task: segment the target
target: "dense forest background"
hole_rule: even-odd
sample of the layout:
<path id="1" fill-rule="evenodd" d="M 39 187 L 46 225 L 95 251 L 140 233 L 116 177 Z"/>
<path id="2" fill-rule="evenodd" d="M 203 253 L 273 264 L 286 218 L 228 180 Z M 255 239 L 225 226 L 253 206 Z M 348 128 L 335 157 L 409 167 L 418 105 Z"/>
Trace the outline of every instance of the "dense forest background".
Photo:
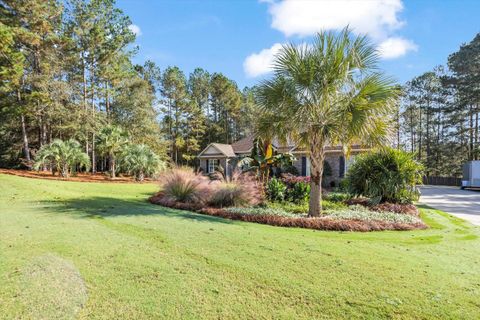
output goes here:
<path id="1" fill-rule="evenodd" d="M 56 138 L 65 139 L 73 138 L 80 142 L 92 161 L 92 171 L 105 170 L 106 160 L 98 151 L 96 145 L 97 137 L 103 128 L 110 125 L 118 126 L 127 131 L 132 142 L 148 144 L 159 155 L 175 163 L 194 165 L 197 153 L 211 142 L 231 143 L 251 133 L 258 114 L 254 101 L 253 88 L 239 89 L 235 82 L 217 72 L 211 73 L 198 67 L 188 75 L 175 66 L 161 70 L 153 61 L 147 61 L 142 65 L 133 64 L 132 59 L 139 49 L 135 46 L 135 35 L 130 29 L 131 21 L 115 4 L 115 0 L 44 0 L 0 0 L 0 167 L 30 167 L 38 149 Z M 480 158 L 479 131 L 480 92 L 480 33 L 469 43 L 463 45 L 448 57 L 447 65 L 437 67 L 407 82 L 397 116 L 396 146 L 412 152 L 426 167 L 426 174 L 430 176 L 461 176 L 461 163 Z"/>
<path id="2" fill-rule="evenodd" d="M 432 70 L 414 78 L 404 86 L 404 94 L 397 119 L 398 126 L 397 145 L 404 149 L 415 153 L 417 158 L 426 166 L 426 176 L 461 176 L 462 164 L 467 161 L 480 159 L 479 121 L 480 103 L 480 34 L 477 34 L 472 41 L 461 46 L 458 51 L 449 55 L 447 66 L 437 66 Z"/>
<path id="3" fill-rule="evenodd" d="M 177 67 L 169 67 L 162 71 L 153 61 L 147 61 L 142 65 L 136 65 L 131 61 L 139 49 L 135 47 L 135 35 L 130 29 L 131 21 L 120 9 L 116 8 L 114 0 L 70 0 L 66 1 L 46 0 L 0 0 L 0 167 L 30 167 L 37 151 L 55 138 L 66 139 L 74 138 L 82 144 L 92 161 L 92 172 L 105 169 L 105 161 L 96 148 L 97 136 L 105 126 L 116 125 L 127 131 L 133 143 L 145 143 L 158 154 L 179 164 L 193 164 L 197 153 L 210 142 L 230 143 L 250 133 L 255 117 L 252 89 L 246 88 L 240 91 L 235 82 L 220 73 L 210 73 L 200 67 L 187 76 Z"/>

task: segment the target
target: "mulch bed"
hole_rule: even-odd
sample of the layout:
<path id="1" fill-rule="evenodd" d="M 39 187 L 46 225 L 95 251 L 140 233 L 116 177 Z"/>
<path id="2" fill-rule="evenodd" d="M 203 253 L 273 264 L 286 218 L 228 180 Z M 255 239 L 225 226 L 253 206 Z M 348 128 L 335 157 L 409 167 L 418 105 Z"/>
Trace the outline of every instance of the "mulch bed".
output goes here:
<path id="1" fill-rule="evenodd" d="M 82 173 L 78 173 L 77 176 L 71 176 L 67 179 L 63 178 L 58 175 L 53 176 L 50 171 L 34 171 L 11 169 L 0 169 L 0 174 L 6 174 L 24 177 L 42 179 L 55 180 L 84 182 L 117 183 L 150 183 L 155 180 L 150 179 L 146 179 L 142 182 L 135 181 L 134 177 L 129 177 L 123 176 L 112 179 L 102 173 L 92 174 Z"/>
<path id="2" fill-rule="evenodd" d="M 314 218 L 302 217 L 295 218 L 291 217 L 284 217 L 273 215 L 246 215 L 230 212 L 224 209 L 220 208 L 205 207 L 197 204 L 184 203 L 169 201 L 164 199 L 161 192 L 149 198 L 151 203 L 177 209 L 192 211 L 202 214 L 235 220 L 285 227 L 294 227 L 318 230 L 339 231 L 356 231 L 363 232 L 389 230 L 405 230 L 426 229 L 427 227 L 424 223 L 410 224 L 379 221 L 349 220 L 340 220 L 323 217 Z"/>

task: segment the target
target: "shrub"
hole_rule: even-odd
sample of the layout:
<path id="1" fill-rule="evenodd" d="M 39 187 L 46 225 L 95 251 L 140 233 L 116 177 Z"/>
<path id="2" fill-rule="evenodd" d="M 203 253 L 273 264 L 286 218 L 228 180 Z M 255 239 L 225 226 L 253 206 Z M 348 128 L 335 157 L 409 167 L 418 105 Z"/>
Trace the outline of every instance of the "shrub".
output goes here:
<path id="1" fill-rule="evenodd" d="M 132 173 L 137 181 L 143 181 L 145 177 L 150 177 L 156 174 L 166 167 L 166 165 L 164 161 L 161 160 L 159 156 L 152 151 L 147 145 L 143 144 L 136 145 L 130 145 L 125 148 L 122 153 L 120 159 L 120 167 L 131 175 Z"/>
<path id="2" fill-rule="evenodd" d="M 370 198 L 372 203 L 390 202 L 395 203 L 410 203 L 418 199 L 420 194 L 416 185 L 421 182 L 423 166 L 414 160 L 411 154 L 395 149 L 389 148 L 359 156 L 349 170 L 347 174 L 348 191 L 356 196 L 364 196 Z"/>
<path id="3" fill-rule="evenodd" d="M 283 173 L 281 176 L 281 180 L 288 188 L 292 188 L 294 184 L 301 182 L 303 182 L 308 184 L 310 181 L 310 177 L 306 176 L 297 176 L 287 173 Z"/>
<path id="4" fill-rule="evenodd" d="M 281 201 L 285 199 L 287 187 L 282 181 L 276 178 L 271 178 L 267 185 L 267 194 L 269 199 L 273 201 Z"/>
<path id="5" fill-rule="evenodd" d="M 205 203 L 208 199 L 210 191 L 210 186 L 208 178 L 194 172 L 189 168 L 175 168 L 163 173 L 160 177 L 160 183 L 163 195 L 166 201 L 170 201 L 188 203 L 197 203 L 201 204 Z"/>
<path id="6" fill-rule="evenodd" d="M 341 192 L 330 192 L 323 198 L 332 202 L 342 203 L 350 199 L 351 197 L 351 195 L 347 193 Z"/>
<path id="7" fill-rule="evenodd" d="M 293 202 L 296 203 L 304 203 L 308 201 L 310 192 L 310 186 L 308 183 L 304 182 L 298 182 L 293 185 L 293 187 L 288 190 L 287 191 L 287 196 L 288 200 Z"/>
<path id="8" fill-rule="evenodd" d="M 211 194 L 209 201 L 210 205 L 218 207 L 238 206 L 249 205 L 256 205 L 263 202 L 263 193 L 262 193 L 258 183 L 252 175 L 248 173 L 242 173 L 239 171 L 235 171 L 230 179 L 224 176 L 212 183 Z"/>
<path id="9" fill-rule="evenodd" d="M 43 166 L 50 166 L 52 170 L 52 173 L 59 172 L 62 177 L 67 178 L 72 172 L 76 172 L 75 167 L 79 165 L 79 168 L 84 167 L 88 170 L 90 166 L 90 159 L 88 155 L 82 151 L 80 143 L 73 139 L 65 141 L 58 139 L 54 139 L 50 144 L 42 146 L 36 154 L 36 161 L 33 169 L 38 170 Z"/>

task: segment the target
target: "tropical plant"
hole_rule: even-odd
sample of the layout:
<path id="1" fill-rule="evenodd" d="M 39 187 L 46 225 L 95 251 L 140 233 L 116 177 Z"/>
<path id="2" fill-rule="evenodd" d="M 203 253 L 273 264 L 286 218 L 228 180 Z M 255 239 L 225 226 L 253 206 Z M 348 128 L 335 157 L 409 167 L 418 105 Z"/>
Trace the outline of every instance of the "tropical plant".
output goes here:
<path id="1" fill-rule="evenodd" d="M 110 176 L 115 179 L 116 173 L 116 160 L 117 156 L 121 153 L 123 149 L 128 142 L 128 135 L 121 128 L 117 126 L 109 125 L 101 130 L 98 137 L 97 147 L 101 154 L 108 156 L 109 160 L 109 166 Z"/>
<path id="2" fill-rule="evenodd" d="M 36 155 L 36 161 L 34 167 L 38 171 L 41 167 L 48 166 L 52 169 L 52 173 L 59 172 L 62 177 L 67 178 L 73 169 L 77 166 L 84 167 L 88 170 L 90 166 L 90 159 L 88 155 L 82 151 L 80 143 L 72 139 L 65 141 L 59 139 L 55 139 L 50 144 L 42 146 Z"/>
<path id="3" fill-rule="evenodd" d="M 270 175 L 270 170 L 274 167 L 287 167 L 292 165 L 296 158 L 290 153 L 276 153 L 273 148 L 271 141 L 269 139 L 255 138 L 253 144 L 251 155 L 243 158 L 237 163 L 237 167 L 241 168 L 245 171 L 255 171 L 261 182 L 264 184 L 268 183 L 268 179 Z"/>
<path id="4" fill-rule="evenodd" d="M 318 216 L 321 212 L 321 184 L 325 154 L 325 147 L 330 144 L 342 144 L 347 155 L 351 144 L 356 143 L 369 144 L 384 143 L 389 132 L 392 110 L 397 101 L 399 90 L 391 80 L 378 71 L 377 64 L 379 58 L 375 48 L 364 36 L 354 37 L 347 28 L 339 33 L 318 33 L 313 43 L 301 45 L 285 44 L 276 56 L 272 66 L 274 74 L 272 79 L 263 81 L 256 91 L 256 98 L 263 112 L 257 131 L 262 136 L 275 136 L 281 141 L 293 141 L 300 147 L 306 148 L 309 152 L 311 163 L 311 188 L 309 204 L 309 216 Z"/>
<path id="5" fill-rule="evenodd" d="M 282 201 L 284 200 L 286 195 L 287 187 L 281 180 L 276 178 L 273 178 L 268 181 L 267 186 L 267 188 L 266 186 L 268 198 L 273 201 Z"/>
<path id="6" fill-rule="evenodd" d="M 128 173 L 133 175 L 137 181 L 143 181 L 146 176 L 150 177 L 158 173 L 166 167 L 166 163 L 145 144 L 139 144 L 137 145 L 130 145 L 125 148 L 120 157 L 120 167 Z"/>
<path id="7" fill-rule="evenodd" d="M 347 174 L 348 190 L 351 194 L 358 196 L 363 196 L 371 198 L 371 202 L 375 204 L 383 202 L 404 203 L 410 203 L 418 199 L 420 193 L 417 186 L 422 180 L 423 166 L 413 159 L 413 154 L 407 153 L 403 151 L 390 148 L 386 148 L 370 153 L 358 156 L 355 162 L 350 168 Z"/>

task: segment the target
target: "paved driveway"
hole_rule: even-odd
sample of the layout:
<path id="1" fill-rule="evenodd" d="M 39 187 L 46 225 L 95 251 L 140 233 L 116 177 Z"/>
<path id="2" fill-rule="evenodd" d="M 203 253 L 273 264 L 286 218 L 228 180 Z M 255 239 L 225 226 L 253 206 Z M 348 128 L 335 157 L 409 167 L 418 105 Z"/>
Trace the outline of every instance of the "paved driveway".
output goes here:
<path id="1" fill-rule="evenodd" d="M 438 186 L 433 186 L 427 185 L 421 187 L 422 196 L 421 194 L 420 202 L 428 205 L 432 207 L 449 213 L 463 219 L 467 220 L 476 225 L 480 225 L 480 191 L 462 190 L 458 187 Z"/>

